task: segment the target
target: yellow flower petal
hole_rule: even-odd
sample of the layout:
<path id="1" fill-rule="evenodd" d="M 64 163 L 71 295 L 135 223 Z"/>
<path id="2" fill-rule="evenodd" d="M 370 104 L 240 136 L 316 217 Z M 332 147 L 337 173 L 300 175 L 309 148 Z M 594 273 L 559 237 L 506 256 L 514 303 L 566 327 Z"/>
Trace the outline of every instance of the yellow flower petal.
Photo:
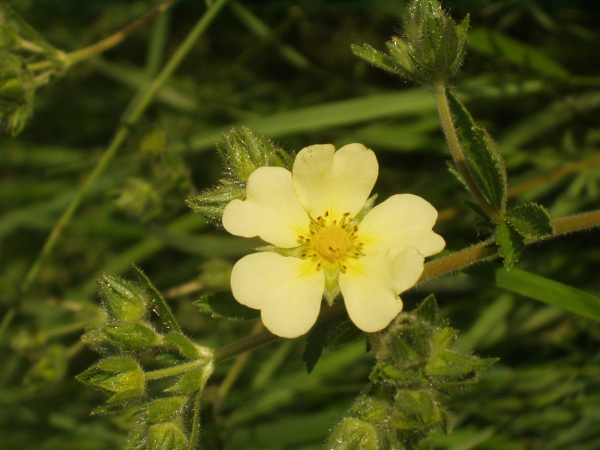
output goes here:
<path id="1" fill-rule="evenodd" d="M 261 167 L 254 171 L 248 178 L 246 192 L 246 200 L 232 200 L 225 208 L 222 219 L 223 226 L 230 234 L 246 237 L 253 237 L 258 236 L 265 241 L 282 248 L 291 248 L 299 246 L 298 235 L 306 235 L 310 219 L 297 197 L 294 189 L 291 172 L 281 167 Z"/>
<path id="2" fill-rule="evenodd" d="M 424 256 L 414 247 L 407 246 L 393 249 L 385 253 L 374 256 L 366 256 L 348 262 L 346 273 L 340 273 L 339 280 L 340 289 L 350 318 L 357 327 L 366 332 L 377 332 L 386 327 L 402 309 L 403 305 L 398 295 L 415 284 L 421 276 L 424 266 Z"/>
<path id="3" fill-rule="evenodd" d="M 359 225 L 359 237 L 364 246 L 363 252 L 367 255 L 373 255 L 384 252 L 395 247 L 409 245 L 417 248 L 422 255 L 429 256 L 438 253 L 446 246 L 443 238 L 431 230 L 437 218 L 437 211 L 430 203 L 420 197 L 410 194 L 400 194 L 391 197 L 373 208 Z"/>
<path id="4" fill-rule="evenodd" d="M 316 271 L 314 263 L 309 260 L 283 256 L 269 252 L 250 254 L 243 258 L 235 264 L 231 277 L 231 286 L 233 294 L 238 302 L 251 308 L 260 309 L 262 320 L 266 328 L 274 334 L 282 337 L 293 338 L 304 334 L 314 325 L 320 310 L 324 287 L 324 278 L 323 271 Z"/>
<path id="5" fill-rule="evenodd" d="M 361 144 L 350 144 L 340 148 L 335 154 L 333 145 L 315 145 L 305 148 L 298 153 L 293 166 L 293 178 L 296 191 L 301 203 L 313 218 L 324 215 L 326 211 L 334 218 L 340 219 L 343 214 L 347 212 L 353 217 L 357 214 L 366 202 L 375 183 L 378 173 L 378 164 L 374 152 Z"/>

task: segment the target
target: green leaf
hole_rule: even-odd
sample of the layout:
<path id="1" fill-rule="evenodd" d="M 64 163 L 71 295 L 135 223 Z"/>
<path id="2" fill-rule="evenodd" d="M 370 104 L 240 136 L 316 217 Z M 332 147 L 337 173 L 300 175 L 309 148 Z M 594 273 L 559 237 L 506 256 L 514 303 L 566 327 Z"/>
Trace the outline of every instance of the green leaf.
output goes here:
<path id="1" fill-rule="evenodd" d="M 346 317 L 341 316 L 318 322 L 311 330 L 307 336 L 307 342 L 302 359 L 306 364 L 308 373 L 311 373 L 322 354 L 323 349 L 334 342 L 337 344 L 343 343 L 344 338 L 359 336 L 361 332 L 352 325 L 345 325 L 349 321 Z M 353 339 L 349 339 L 345 341 L 348 342 Z M 356 330 L 358 330 L 358 335 L 356 334 Z"/>
<path id="2" fill-rule="evenodd" d="M 525 246 L 523 237 L 514 229 L 512 225 L 505 222 L 503 222 L 498 225 L 497 231 L 496 242 L 499 247 L 498 254 L 503 258 L 503 262 L 506 269 L 510 269 L 519 259 Z"/>
<path id="3" fill-rule="evenodd" d="M 177 423 L 171 422 L 167 423 L 159 423 L 151 426 L 148 432 L 148 450 L 184 450 L 187 448 L 188 442 L 186 437 L 183 431 Z"/>
<path id="4" fill-rule="evenodd" d="M 497 213 L 503 214 L 505 208 L 507 183 L 503 160 L 493 141 L 484 128 L 478 126 L 462 103 L 448 91 L 448 97 L 451 110 L 454 117 L 464 154 L 465 162 L 472 177 L 480 192 Z"/>
<path id="5" fill-rule="evenodd" d="M 464 270 L 468 274 L 484 280 L 509 291 L 556 306 L 594 320 L 600 320 L 600 298 L 586 292 L 556 281 L 515 268 L 509 271 L 493 263 L 484 263 Z"/>
<path id="6" fill-rule="evenodd" d="M 153 423 L 164 422 L 172 419 L 176 416 L 180 414 L 183 408 L 190 398 L 186 396 L 177 396 L 175 397 L 169 397 L 157 399 L 146 404 L 144 408 L 148 418 L 148 422 Z"/>
<path id="7" fill-rule="evenodd" d="M 327 347 L 330 328 L 332 324 L 332 320 L 327 320 L 318 323 L 312 328 L 307 336 L 305 349 L 302 358 L 303 362 L 305 362 L 308 373 L 311 373 L 322 354 L 324 348 Z"/>
<path id="8" fill-rule="evenodd" d="M 516 207 L 508 211 L 505 216 L 505 220 L 522 236 L 527 239 L 537 239 L 549 236 L 554 233 L 554 227 L 548 211 L 542 206 L 535 203 L 527 203 Z"/>
<path id="9" fill-rule="evenodd" d="M 498 31 L 481 27 L 477 27 L 470 30 L 468 47 L 473 51 L 490 56 L 499 57 L 520 67 L 527 68 L 540 74 L 552 77 L 561 80 L 567 79 L 570 75 L 567 70 L 553 59 L 549 57 L 547 53 L 539 49 L 516 40 Z"/>
<path id="10" fill-rule="evenodd" d="M 378 440 L 376 431 L 374 426 L 367 422 L 354 418 L 345 418 L 333 431 L 327 443 L 327 449 L 332 450 L 378 450 Z"/>
<path id="11" fill-rule="evenodd" d="M 132 266 L 142 286 L 144 286 L 154 310 L 167 328 L 171 331 L 182 333 L 182 331 L 172 312 L 164 299 L 158 290 L 154 286 L 146 275 L 142 271 L 142 270 L 135 265 Z"/>
<path id="12" fill-rule="evenodd" d="M 201 312 L 210 315 L 215 318 L 240 319 L 249 320 L 258 318 L 261 311 L 249 308 L 237 302 L 230 291 L 224 291 L 209 295 L 202 296 L 199 300 L 193 303 L 199 308 Z"/>

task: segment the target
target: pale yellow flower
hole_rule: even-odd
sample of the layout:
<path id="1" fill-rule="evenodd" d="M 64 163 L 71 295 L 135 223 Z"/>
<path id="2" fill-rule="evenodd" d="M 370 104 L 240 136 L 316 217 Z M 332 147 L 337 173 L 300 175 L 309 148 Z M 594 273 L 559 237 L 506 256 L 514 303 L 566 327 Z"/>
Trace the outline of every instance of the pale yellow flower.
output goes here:
<path id="1" fill-rule="evenodd" d="M 378 174 L 378 164 L 374 153 L 361 144 L 349 144 L 336 151 L 333 145 L 315 145 L 305 148 L 298 153 L 291 173 L 282 167 L 260 167 L 248 177 L 245 200 L 233 200 L 225 208 L 222 219 L 224 228 L 232 234 L 245 237 L 257 236 L 276 247 L 269 251 L 247 255 L 235 264 L 231 278 L 232 292 L 237 301 L 251 308 L 260 309 L 263 323 L 275 335 L 291 338 L 305 334 L 316 322 L 324 294 L 329 303 L 341 291 L 349 317 L 357 327 L 366 332 L 375 332 L 385 328 L 403 308 L 399 294 L 416 284 L 424 269 L 424 258 L 442 250 L 445 245 L 444 239 L 431 230 L 438 216 L 436 209 L 422 198 L 409 194 L 395 195 L 373 208 L 360 220 Z"/>

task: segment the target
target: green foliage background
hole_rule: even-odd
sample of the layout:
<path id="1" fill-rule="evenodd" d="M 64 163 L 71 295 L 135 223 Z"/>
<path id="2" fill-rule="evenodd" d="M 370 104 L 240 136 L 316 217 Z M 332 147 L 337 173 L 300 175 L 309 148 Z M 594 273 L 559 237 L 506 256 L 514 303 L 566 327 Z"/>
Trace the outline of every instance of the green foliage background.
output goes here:
<path id="1" fill-rule="evenodd" d="M 184 331 L 202 345 L 218 348 L 249 335 L 254 324 L 207 317 L 192 304 L 202 295 L 228 288 L 228 273 L 234 261 L 258 244 L 230 236 L 186 208 L 186 196 L 213 186 L 222 175 L 214 144 L 233 126 L 247 125 L 292 152 L 314 143 L 363 143 L 375 151 L 380 162 L 379 199 L 403 191 L 426 197 L 441 213 L 436 231 L 446 239 L 448 250 L 457 250 L 478 240 L 478 217 L 462 206 L 463 189 L 446 168 L 447 152 L 431 94 L 366 65 L 352 54 L 349 45 L 367 43 L 379 49 L 397 29 L 403 1 L 363 0 L 234 1 L 224 8 L 139 123 L 64 232 L 34 287 L 21 299 L 17 317 L 0 338 L 0 447 L 9 449 L 113 449 L 121 446 L 136 418 L 125 415 L 89 416 L 104 399 L 73 379 L 99 358 L 79 340 L 85 328 L 103 319 L 95 282 L 102 273 L 132 276 L 131 263 L 140 266 L 169 301 Z M 508 171 L 510 202 L 534 201 L 547 207 L 553 218 L 598 208 L 600 197 L 600 62 L 598 56 L 600 8 L 590 1 L 514 1 L 475 0 L 444 3 L 458 20 L 471 13 L 470 42 L 462 71 L 452 81 L 457 95 L 497 141 Z M 452 395 L 454 434 L 436 437 L 436 445 L 445 449 L 595 449 L 600 447 L 600 328 L 597 322 L 485 283 L 477 273 L 447 276 L 427 282 L 403 296 L 408 310 L 433 291 L 447 320 L 461 331 L 459 345 L 480 355 L 500 358 L 475 387 Z M 154 75 L 204 11 L 205 4 L 183 0 L 119 46 L 71 68 L 66 75 L 37 90 L 33 116 L 19 137 L 0 137 L 0 306 L 3 316 L 20 297 L 19 288 L 53 226 L 107 146 L 130 100 Z M 309 376 L 302 361 L 305 337 L 293 341 L 281 340 L 255 351 L 250 358 L 220 364 L 207 387 L 203 408 L 202 449 L 321 449 L 329 432 L 365 386 L 373 360 L 362 339 L 325 352 Z M 90 45 L 126 26 L 158 3 L 147 1 L 91 1 L 23 0 L 10 5 L 53 45 L 68 52 Z M 600 295 L 600 240 L 596 229 L 527 247 L 518 268 Z"/>

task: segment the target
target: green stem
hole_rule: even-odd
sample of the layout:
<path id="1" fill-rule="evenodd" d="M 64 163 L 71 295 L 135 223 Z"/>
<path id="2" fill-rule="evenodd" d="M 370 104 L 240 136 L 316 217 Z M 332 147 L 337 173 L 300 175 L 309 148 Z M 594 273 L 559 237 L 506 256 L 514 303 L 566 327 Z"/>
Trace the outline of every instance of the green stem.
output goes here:
<path id="1" fill-rule="evenodd" d="M 250 337 L 227 346 L 220 349 L 215 350 L 214 357 L 214 361 L 215 365 L 229 358 L 256 348 L 260 346 L 277 340 L 279 337 L 267 331 Z"/>
<path id="2" fill-rule="evenodd" d="M 488 202 L 480 191 L 467 166 L 462 148 L 455 128 L 446 94 L 446 85 L 440 84 L 434 88 L 434 95 L 442 127 L 445 135 L 452 155 L 458 169 L 469 190 L 473 196 L 475 200 L 495 222 L 499 222 L 503 219 Z"/>
<path id="3" fill-rule="evenodd" d="M 123 121 L 112 141 L 92 172 L 88 177 L 71 203 L 53 228 L 40 253 L 28 273 L 21 287 L 21 293 L 26 293 L 38 277 L 42 267 L 52 252 L 60 235 L 67 226 L 90 189 L 99 177 L 106 169 L 120 147 L 129 135 L 131 127 L 137 122 L 155 97 L 158 91 L 178 67 L 197 41 L 201 36 L 228 0 L 218 0 L 210 6 L 176 51 L 170 60 L 150 85 L 145 94 Z M 4 317 L 0 331 L 0 339 L 14 317 L 15 311 L 14 306 Z"/>
<path id="4" fill-rule="evenodd" d="M 119 44 L 140 28 L 152 20 L 158 15 L 169 8 L 174 4 L 175 0 L 167 0 L 154 8 L 142 17 L 116 33 L 92 45 L 70 53 L 66 54 L 66 66 L 67 68 L 76 63 L 92 56 L 97 55 Z"/>
<path id="5" fill-rule="evenodd" d="M 197 360 L 171 367 L 169 367 L 148 372 L 146 372 L 145 377 L 146 381 L 150 381 L 182 374 L 197 369 L 203 368 L 207 366 L 207 359 L 201 359 Z"/>

